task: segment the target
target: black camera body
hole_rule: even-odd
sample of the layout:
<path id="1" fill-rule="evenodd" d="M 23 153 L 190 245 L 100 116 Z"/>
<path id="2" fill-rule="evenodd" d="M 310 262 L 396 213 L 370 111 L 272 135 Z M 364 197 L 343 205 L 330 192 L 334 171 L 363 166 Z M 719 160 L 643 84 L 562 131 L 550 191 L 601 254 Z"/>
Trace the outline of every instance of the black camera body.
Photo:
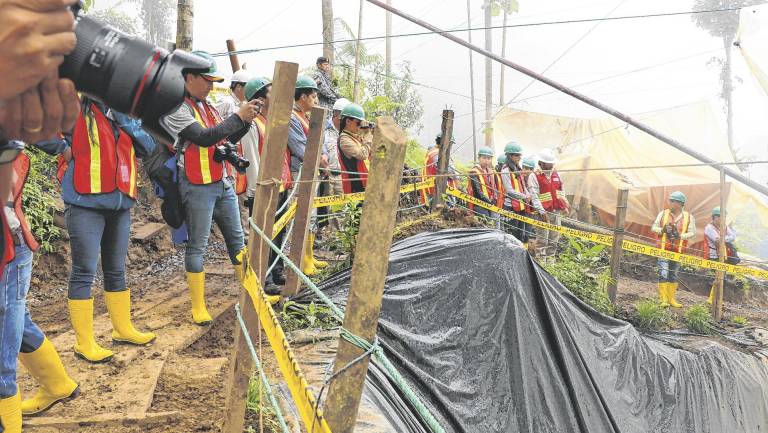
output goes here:
<path id="1" fill-rule="evenodd" d="M 670 240 L 676 240 L 680 238 L 680 236 L 677 228 L 674 224 L 670 223 L 668 223 L 665 227 L 664 229 L 667 236 Z"/>
<path id="2" fill-rule="evenodd" d="M 183 103 L 185 92 L 184 72 L 202 72 L 211 67 L 207 60 L 180 50 L 171 53 L 137 38 L 123 33 L 88 16 L 82 16 L 79 7 L 73 7 L 72 11 L 76 17 L 77 46 L 65 59 L 59 70 L 60 77 L 72 79 L 78 91 L 104 103 L 115 110 L 142 120 L 143 127 L 162 142 L 172 143 L 173 139 L 159 124 L 160 118 L 176 109 Z"/>
<path id="3" fill-rule="evenodd" d="M 242 157 L 238 154 L 236 145 L 228 142 L 227 143 L 216 145 L 213 157 L 215 161 L 221 163 L 227 161 L 240 173 L 245 173 L 246 169 L 250 166 L 250 161 L 247 159 Z"/>

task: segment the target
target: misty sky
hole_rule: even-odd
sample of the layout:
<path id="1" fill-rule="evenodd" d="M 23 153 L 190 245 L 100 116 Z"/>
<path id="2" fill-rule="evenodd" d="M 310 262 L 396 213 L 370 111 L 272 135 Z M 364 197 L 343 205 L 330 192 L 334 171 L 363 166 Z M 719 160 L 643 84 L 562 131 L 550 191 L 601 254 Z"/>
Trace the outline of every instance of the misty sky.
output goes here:
<path id="1" fill-rule="evenodd" d="M 595 23 L 558 24 L 512 28 L 508 30 L 506 58 L 540 72 L 582 37 L 545 75 L 570 86 L 622 74 L 618 77 L 577 87 L 581 91 L 617 109 L 632 113 L 662 109 L 705 99 L 712 99 L 720 112 L 718 67 L 710 62 L 713 57 L 723 55 L 722 42 L 696 27 L 689 15 L 600 22 L 595 28 Z M 225 39 L 234 38 L 239 49 L 267 48 L 322 40 L 321 0 L 195 0 L 195 48 L 215 53 L 226 51 Z M 441 110 L 451 106 L 458 116 L 454 128 L 461 158 L 471 158 L 471 119 L 468 50 L 437 35 L 395 38 L 393 42 L 394 63 L 411 61 L 415 81 L 443 90 L 417 86 L 424 103 L 423 131 L 416 136 L 424 144 L 432 142 L 439 127 Z M 518 24 L 683 11 L 691 10 L 693 1 L 681 0 L 519 0 L 520 12 L 509 17 L 509 24 Z M 768 114 L 768 100 L 754 83 L 738 53 L 734 51 L 735 73 L 744 83 L 736 83 L 735 106 L 736 143 L 743 153 L 763 159 L 768 147 L 768 129 L 764 120 Z M 392 0 L 393 5 L 445 29 L 467 27 L 466 0 Z M 545 85 L 537 83 L 528 88 L 519 98 L 531 98 L 512 106 L 519 109 L 575 116 L 600 116 L 599 112 L 567 96 L 557 93 L 539 96 L 552 90 Z M 302 69 L 312 66 L 323 47 L 291 48 L 241 55 L 241 61 L 254 73 L 271 77 L 275 60 L 297 61 Z M 365 3 L 363 37 L 384 35 L 385 13 L 376 6 Z M 478 128 L 484 117 L 484 60 L 474 54 Z M 334 13 L 356 30 L 358 20 L 358 0 L 334 0 Z M 508 68 L 506 74 L 505 99 L 509 99 L 527 85 L 530 79 Z M 423 31 L 419 27 L 395 16 L 393 20 L 393 34 Z M 482 0 L 471 0 L 472 27 L 483 26 Z M 494 63 L 494 109 L 499 103 L 499 65 Z M 384 40 L 367 42 L 367 49 L 384 54 Z M 502 30 L 495 30 L 493 51 L 499 53 L 501 44 Z M 227 57 L 221 57 L 218 64 L 223 71 L 231 72 Z M 474 31 L 473 43 L 483 45 L 483 31 Z M 99 0 L 96 6 L 105 7 L 114 4 L 114 0 Z M 500 25 L 503 18 L 499 15 L 493 23 Z M 121 9 L 130 11 L 131 6 L 124 3 Z"/>

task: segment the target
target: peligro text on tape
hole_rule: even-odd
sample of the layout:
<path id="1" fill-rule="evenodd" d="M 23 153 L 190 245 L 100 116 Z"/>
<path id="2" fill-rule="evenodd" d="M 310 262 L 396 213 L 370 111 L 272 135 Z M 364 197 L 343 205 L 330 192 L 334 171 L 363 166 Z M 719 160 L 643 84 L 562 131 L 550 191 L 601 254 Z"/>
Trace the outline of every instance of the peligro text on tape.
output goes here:
<path id="1" fill-rule="evenodd" d="M 320 409 L 314 410 L 317 406 L 317 400 L 311 391 L 298 362 L 280 325 L 271 304 L 267 301 L 266 296 L 252 268 L 247 265 L 242 284 L 248 293 L 264 330 L 266 336 L 277 360 L 280 371 L 287 385 L 306 430 L 312 433 L 332 433 Z"/>
<path id="2" fill-rule="evenodd" d="M 768 280 L 768 271 L 723 263 L 685 254 L 669 251 L 628 240 L 623 240 L 622 245 L 623 250 L 649 256 L 675 261 L 685 265 L 722 271 L 736 275 L 746 275 L 761 279 Z M 464 201 L 491 211 L 508 218 L 524 222 L 533 226 L 560 233 L 572 237 L 576 237 L 604 245 L 613 245 L 613 235 L 594 233 L 560 226 L 520 215 L 486 203 L 452 187 L 448 187 L 447 193 Z"/>

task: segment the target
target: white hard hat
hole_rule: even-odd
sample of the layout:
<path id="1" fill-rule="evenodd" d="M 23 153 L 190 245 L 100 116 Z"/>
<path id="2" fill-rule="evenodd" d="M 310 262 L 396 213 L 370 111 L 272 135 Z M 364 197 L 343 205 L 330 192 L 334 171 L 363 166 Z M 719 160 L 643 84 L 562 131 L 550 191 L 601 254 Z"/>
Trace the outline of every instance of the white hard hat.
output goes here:
<path id="1" fill-rule="evenodd" d="M 243 69 L 239 69 L 241 70 L 236 71 L 231 77 L 230 81 L 233 83 L 247 83 L 251 77 L 251 74 L 245 70 Z"/>
<path id="2" fill-rule="evenodd" d="M 556 162 L 556 158 L 554 152 L 550 149 L 546 148 L 546 149 L 541 150 L 538 155 L 538 159 L 540 163 L 541 162 L 551 164 L 555 164 Z"/>
<path id="3" fill-rule="evenodd" d="M 332 109 L 334 111 L 342 111 L 345 107 L 351 103 L 348 99 L 344 98 L 340 98 L 335 101 L 335 102 Z"/>

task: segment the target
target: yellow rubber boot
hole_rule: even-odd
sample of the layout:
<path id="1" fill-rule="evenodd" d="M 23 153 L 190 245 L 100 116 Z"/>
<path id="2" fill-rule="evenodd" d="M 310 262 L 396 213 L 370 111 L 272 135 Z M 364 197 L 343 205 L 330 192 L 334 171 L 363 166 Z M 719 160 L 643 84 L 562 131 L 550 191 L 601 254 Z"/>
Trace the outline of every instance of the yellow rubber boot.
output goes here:
<path id="1" fill-rule="evenodd" d="M 71 321 L 76 337 L 76 342 L 74 346 L 74 353 L 79 357 L 87 361 L 94 363 L 99 363 L 108 361 L 115 355 L 112 351 L 105 349 L 98 345 L 94 337 L 93 330 L 93 298 L 85 300 L 68 299 L 68 303 Z"/>
<path id="2" fill-rule="evenodd" d="M 667 284 L 669 283 L 663 282 L 658 282 L 658 291 L 660 303 L 663 306 L 668 306 L 667 293 Z"/>
<path id="3" fill-rule="evenodd" d="M 4 429 L 4 433 L 21 433 L 22 422 L 20 393 L 18 391 L 15 395 L 11 397 L 0 399 L 0 421 Z"/>
<path id="4" fill-rule="evenodd" d="M 670 305 L 675 308 L 681 308 L 682 304 L 678 303 L 675 298 L 676 292 L 678 287 L 678 283 L 668 283 L 667 290 L 667 300 Z"/>
<path id="5" fill-rule="evenodd" d="M 328 262 L 317 259 L 314 255 L 314 245 L 316 237 L 316 233 L 310 233 L 309 235 L 310 241 L 309 246 L 310 244 L 311 255 L 315 268 L 319 269 L 323 269 L 329 266 Z"/>
<path id="6" fill-rule="evenodd" d="M 305 275 L 310 276 L 315 275 L 318 271 L 314 264 L 312 252 L 312 244 L 310 241 L 311 236 L 308 236 L 305 241 L 304 256 L 303 255 L 302 271 Z"/>
<path id="7" fill-rule="evenodd" d="M 272 305 L 274 305 L 280 302 L 282 298 L 280 295 L 268 295 L 266 298 L 267 302 L 268 302 Z"/>
<path id="8" fill-rule="evenodd" d="M 107 307 L 113 326 L 112 337 L 114 341 L 123 342 L 138 345 L 145 345 L 155 340 L 156 336 L 153 332 L 141 332 L 135 329 L 131 319 L 131 301 L 130 290 L 127 289 L 119 292 L 105 292 L 105 298 Z"/>
<path id="9" fill-rule="evenodd" d="M 19 353 L 19 359 L 32 376 L 39 384 L 39 388 L 33 397 L 21 402 L 21 411 L 23 415 L 31 415 L 40 413 L 46 410 L 56 403 L 70 400 L 77 397 L 80 392 L 79 386 L 66 372 L 57 351 L 51 342 L 46 337 L 38 349 L 30 353 Z"/>
<path id="10" fill-rule="evenodd" d="M 245 269 L 243 264 L 247 259 L 247 249 L 244 247 L 237 256 L 237 260 L 239 260 L 241 264 L 234 264 L 233 267 L 235 276 L 240 283 L 242 283 L 244 278 Z"/>
<path id="11" fill-rule="evenodd" d="M 708 298 L 707 303 L 711 305 L 714 301 L 714 290 L 715 286 L 713 285 L 715 284 L 714 282 L 711 288 L 710 293 Z"/>
<path id="12" fill-rule="evenodd" d="M 195 323 L 202 326 L 210 324 L 212 322 L 212 318 L 207 310 L 205 302 L 205 272 L 196 273 L 186 272 L 188 286 L 190 291 L 190 295 L 192 306 L 191 312 Z"/>

